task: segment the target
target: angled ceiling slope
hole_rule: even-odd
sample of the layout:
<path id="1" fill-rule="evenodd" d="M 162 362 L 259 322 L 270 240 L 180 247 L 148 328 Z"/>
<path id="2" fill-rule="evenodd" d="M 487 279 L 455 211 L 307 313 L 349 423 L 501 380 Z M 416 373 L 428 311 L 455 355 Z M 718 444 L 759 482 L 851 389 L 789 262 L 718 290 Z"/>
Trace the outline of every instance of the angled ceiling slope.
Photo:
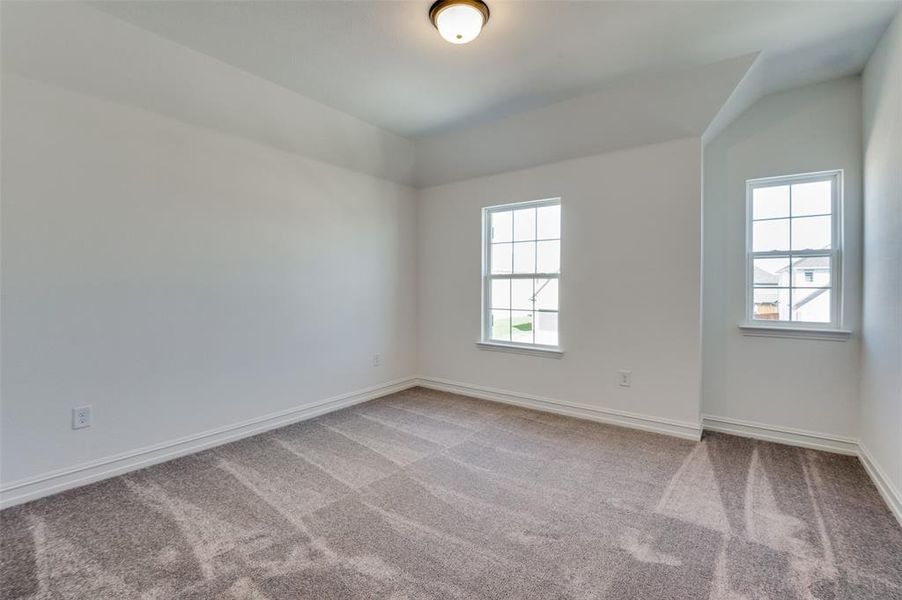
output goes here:
<path id="1" fill-rule="evenodd" d="M 458 54 L 431 29 L 421 2 L 134 2 L 1 3 L 3 70 L 250 139 L 300 155 L 408 185 L 427 186 L 686 136 L 710 137 L 762 95 L 790 87 L 859 72 L 900 2 L 689 2 L 519 3 L 495 2 L 490 29 Z"/>
<path id="2" fill-rule="evenodd" d="M 399 134 L 418 137 L 448 132 L 594 92 L 625 76 L 697 67 L 761 51 L 789 54 L 851 31 L 887 26 L 893 2 L 873 0 L 763 2 L 759 0 L 700 1 L 622 0 L 553 2 L 490 0 L 492 16 L 481 36 L 466 46 L 453 47 L 442 40 L 431 26 L 427 14 L 431 0 L 340 2 L 331 1 L 271 2 L 184 0 L 176 2 L 106 0 L 93 5 L 135 25 Z"/>
<path id="3" fill-rule="evenodd" d="M 649 74 L 620 81 L 604 90 L 458 132 L 416 139 L 417 185 L 427 186 L 622 149 L 687 137 L 701 136 L 753 64 L 757 55 L 752 54 L 701 67 L 657 75 Z"/>
<path id="4" fill-rule="evenodd" d="M 14 74 L 167 116 L 194 125 L 249 139 L 278 149 L 395 182 L 411 185 L 414 180 L 414 146 L 412 140 L 378 127 L 216 59 L 163 38 L 78 2 L 0 2 L 2 13 L 2 75 Z"/>
<path id="5" fill-rule="evenodd" d="M 723 107 L 704 132 L 702 140 L 706 143 L 713 139 L 728 125 L 758 100 L 765 96 L 805 85 L 857 74 L 861 72 L 892 19 L 892 11 L 887 22 L 878 21 L 864 26 L 851 27 L 842 33 L 793 50 L 792 52 L 767 50 L 761 52 Z"/>

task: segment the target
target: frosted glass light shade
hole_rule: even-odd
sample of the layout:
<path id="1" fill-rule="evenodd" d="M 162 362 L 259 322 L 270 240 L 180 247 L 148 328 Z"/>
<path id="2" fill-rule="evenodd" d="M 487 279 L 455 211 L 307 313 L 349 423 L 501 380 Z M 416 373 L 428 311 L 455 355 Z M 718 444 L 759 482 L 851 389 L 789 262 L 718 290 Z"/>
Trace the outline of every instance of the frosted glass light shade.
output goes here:
<path id="1" fill-rule="evenodd" d="M 488 17 L 488 7 L 482 2 L 470 0 L 444 0 L 433 5 L 430 16 L 441 36 L 447 41 L 454 44 L 466 44 L 478 36 Z"/>

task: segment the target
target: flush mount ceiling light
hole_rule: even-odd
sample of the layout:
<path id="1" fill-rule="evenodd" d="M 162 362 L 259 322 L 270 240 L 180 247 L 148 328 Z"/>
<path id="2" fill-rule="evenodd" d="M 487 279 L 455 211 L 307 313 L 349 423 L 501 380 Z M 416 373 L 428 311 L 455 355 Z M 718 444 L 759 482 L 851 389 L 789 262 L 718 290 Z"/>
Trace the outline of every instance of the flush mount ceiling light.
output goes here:
<path id="1" fill-rule="evenodd" d="M 487 5 L 480 0 L 438 0 L 431 7 L 429 13 L 430 20 L 445 40 L 454 44 L 465 44 L 476 38 L 489 18 L 490 13 Z"/>

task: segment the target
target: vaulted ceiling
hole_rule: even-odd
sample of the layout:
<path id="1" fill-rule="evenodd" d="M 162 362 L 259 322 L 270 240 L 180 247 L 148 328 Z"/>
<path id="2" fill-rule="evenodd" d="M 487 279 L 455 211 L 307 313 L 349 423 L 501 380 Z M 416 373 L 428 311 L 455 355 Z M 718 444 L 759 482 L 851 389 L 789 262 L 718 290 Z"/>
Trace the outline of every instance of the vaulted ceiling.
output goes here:
<path id="1" fill-rule="evenodd" d="M 0 2 L 3 74 L 12 73 L 248 139 L 285 151 L 393 181 L 421 187 L 685 137 L 709 139 L 762 95 L 799 85 L 859 73 L 899 6 L 901 1 L 786 2 L 692 1 L 508 2 L 489 0 L 493 15 L 482 35 L 469 45 L 457 46 L 444 42 L 427 20 L 428 1 L 192 1 L 118 0 L 114 2 Z"/>
<path id="2" fill-rule="evenodd" d="M 455 130 L 596 91 L 624 77 L 698 67 L 760 51 L 773 68 L 774 87 L 791 85 L 793 77 L 824 79 L 858 72 L 899 4 L 895 2 L 726 1 L 716 2 L 669 1 L 523 2 L 488 0 L 493 16 L 477 41 L 461 47 L 445 43 L 432 28 L 426 15 L 431 1 L 308 1 L 286 2 L 226 1 L 115 1 L 93 4 L 119 18 L 398 134 L 419 136 Z"/>

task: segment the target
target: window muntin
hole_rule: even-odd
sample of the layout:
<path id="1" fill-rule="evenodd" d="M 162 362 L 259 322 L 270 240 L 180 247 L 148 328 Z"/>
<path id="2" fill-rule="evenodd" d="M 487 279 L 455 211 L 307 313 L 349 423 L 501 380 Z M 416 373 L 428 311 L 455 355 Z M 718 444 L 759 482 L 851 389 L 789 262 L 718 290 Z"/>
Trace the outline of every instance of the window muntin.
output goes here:
<path id="1" fill-rule="evenodd" d="M 551 199 L 484 208 L 483 323 L 482 341 L 525 346 L 557 348 L 559 344 L 559 296 L 561 223 L 560 199 Z"/>
<path id="2" fill-rule="evenodd" d="M 841 171 L 826 172 L 747 181 L 748 222 L 747 235 L 747 320 L 771 325 L 820 327 L 829 326 L 837 328 L 841 325 L 840 293 L 841 247 Z"/>

